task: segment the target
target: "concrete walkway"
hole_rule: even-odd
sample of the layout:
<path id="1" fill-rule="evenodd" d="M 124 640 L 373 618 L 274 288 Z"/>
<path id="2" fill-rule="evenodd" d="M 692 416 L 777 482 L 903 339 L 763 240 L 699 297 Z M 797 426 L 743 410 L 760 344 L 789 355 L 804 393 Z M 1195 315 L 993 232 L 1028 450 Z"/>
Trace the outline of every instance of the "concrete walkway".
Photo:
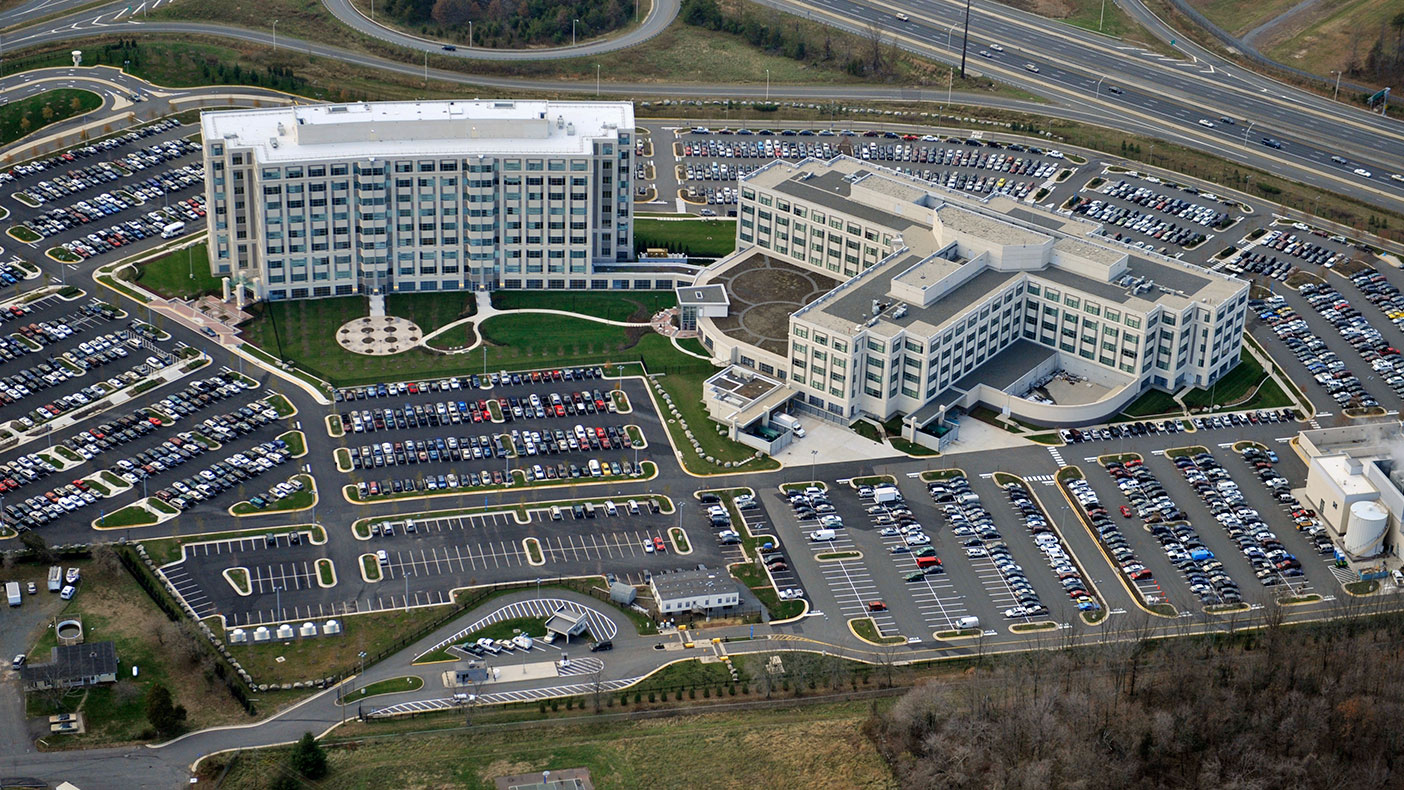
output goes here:
<path id="1" fill-rule="evenodd" d="M 614 326 L 636 328 L 652 328 L 651 322 L 633 322 L 619 321 L 561 310 L 532 308 L 500 310 L 492 306 L 489 298 L 483 298 L 481 294 L 477 301 L 477 314 L 447 324 L 425 335 L 417 345 L 429 348 L 431 340 L 438 336 L 458 327 L 469 325 L 475 329 L 475 338 L 472 344 L 451 351 L 436 349 L 442 353 L 460 354 L 470 352 L 480 347 L 483 343 L 482 333 L 477 330 L 478 325 L 496 316 L 509 315 L 532 314 L 554 315 Z"/>
<path id="2" fill-rule="evenodd" d="M 801 468 L 819 461 L 829 463 L 872 460 L 906 456 L 889 445 L 869 440 L 847 429 L 816 418 L 800 415 L 807 436 L 799 438 L 773 457 L 788 467 Z"/>

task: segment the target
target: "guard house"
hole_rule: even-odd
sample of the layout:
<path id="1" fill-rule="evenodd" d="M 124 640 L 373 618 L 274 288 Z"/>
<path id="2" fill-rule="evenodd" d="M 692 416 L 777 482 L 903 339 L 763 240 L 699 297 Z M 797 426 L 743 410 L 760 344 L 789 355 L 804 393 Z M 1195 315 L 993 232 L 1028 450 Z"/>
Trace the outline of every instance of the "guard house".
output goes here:
<path id="1" fill-rule="evenodd" d="M 547 621 L 545 625 L 548 633 L 564 637 L 569 641 L 570 637 L 582 635 L 588 628 L 588 622 L 585 612 L 562 607 L 555 612 Z"/>
<path id="2" fill-rule="evenodd" d="M 699 317 L 715 318 L 726 317 L 729 311 L 729 301 L 725 288 L 722 284 L 711 284 L 699 286 L 681 286 L 675 289 L 679 306 L 679 327 L 682 332 L 693 333 L 697 331 L 697 321 Z"/>
<path id="3" fill-rule="evenodd" d="M 52 650 L 50 662 L 21 667 L 20 676 L 27 690 L 40 690 L 81 687 L 117 682 L 118 661 L 114 641 L 55 646 Z"/>

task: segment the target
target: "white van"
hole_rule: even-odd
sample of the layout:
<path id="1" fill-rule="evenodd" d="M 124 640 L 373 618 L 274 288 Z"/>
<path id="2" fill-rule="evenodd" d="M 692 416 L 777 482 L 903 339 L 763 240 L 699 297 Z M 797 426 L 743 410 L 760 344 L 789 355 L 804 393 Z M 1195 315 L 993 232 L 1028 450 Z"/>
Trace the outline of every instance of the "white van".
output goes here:
<path id="1" fill-rule="evenodd" d="M 969 629 L 979 627 L 979 621 L 978 617 L 972 616 L 963 616 L 955 619 L 954 624 L 957 629 Z"/>
<path id="2" fill-rule="evenodd" d="M 618 515 L 618 510 L 613 501 L 607 501 L 604 506 L 605 510 L 607 516 L 613 517 Z"/>
<path id="3" fill-rule="evenodd" d="M 591 459 L 588 464 L 591 477 L 598 477 L 602 476 L 602 470 L 599 460 Z"/>
<path id="4" fill-rule="evenodd" d="M 376 554 L 378 561 L 381 566 L 388 566 L 389 563 L 387 550 L 377 550 Z"/>
<path id="5" fill-rule="evenodd" d="M 554 521 L 560 521 L 564 518 L 560 506 L 552 506 L 550 510 L 550 518 Z"/>
<path id="6" fill-rule="evenodd" d="M 640 509 L 638 503 L 634 500 L 630 499 L 627 504 L 630 515 L 640 515 Z"/>
<path id="7" fill-rule="evenodd" d="M 832 541 L 836 536 L 835 530 L 831 529 L 819 529 L 809 533 L 809 540 L 813 542 Z"/>

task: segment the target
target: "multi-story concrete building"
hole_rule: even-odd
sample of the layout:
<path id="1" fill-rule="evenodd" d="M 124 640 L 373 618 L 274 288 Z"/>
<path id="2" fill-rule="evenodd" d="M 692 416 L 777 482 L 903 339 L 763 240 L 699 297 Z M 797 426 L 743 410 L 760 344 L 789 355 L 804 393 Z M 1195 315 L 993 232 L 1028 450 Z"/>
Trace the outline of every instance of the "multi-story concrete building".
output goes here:
<path id="1" fill-rule="evenodd" d="M 1004 197 L 978 199 L 843 156 L 828 162 L 772 163 L 741 181 L 737 252 L 703 272 L 687 292 L 722 284 L 732 307 L 727 317 L 696 316 L 704 343 L 718 358 L 788 382 L 799 407 L 845 423 L 864 415 L 882 420 L 905 414 L 909 434 L 939 420 L 949 407 L 972 408 L 979 403 L 1043 424 L 1086 424 L 1115 413 L 1148 388 L 1207 387 L 1240 361 L 1249 284 L 1103 237 L 1100 225 Z M 790 306 L 784 324 L 753 286 L 762 283 Z M 765 418 L 742 411 L 737 419 Z"/>
<path id="2" fill-rule="evenodd" d="M 472 101 L 427 101 L 319 105 L 209 112 L 202 115 L 211 273 L 248 285 L 259 298 L 291 299 L 363 293 L 507 288 L 566 289 L 659 287 L 657 282 L 611 271 L 610 263 L 633 260 L 633 213 L 630 189 L 635 141 L 632 104 L 622 102 Z"/>

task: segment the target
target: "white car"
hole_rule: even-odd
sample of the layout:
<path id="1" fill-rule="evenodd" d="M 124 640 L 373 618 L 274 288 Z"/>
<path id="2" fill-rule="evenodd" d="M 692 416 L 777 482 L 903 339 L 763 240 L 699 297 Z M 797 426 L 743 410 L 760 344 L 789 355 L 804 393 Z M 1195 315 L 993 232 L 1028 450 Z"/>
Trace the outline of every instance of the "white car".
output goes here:
<path id="1" fill-rule="evenodd" d="M 1032 63 L 1026 63 L 1024 66 L 1025 70 L 1034 73 L 1040 73 L 1040 68 L 1036 65 Z"/>
<path id="2" fill-rule="evenodd" d="M 654 547 L 652 542 L 648 540 L 644 540 L 642 543 L 642 547 L 645 553 L 649 553 L 650 554 L 654 552 Z"/>
<path id="3" fill-rule="evenodd" d="M 779 590 L 778 597 L 783 600 L 790 600 L 802 598 L 804 593 L 800 588 L 788 588 L 780 591 Z"/>
<path id="4" fill-rule="evenodd" d="M 1215 128 L 1215 123 L 1207 119 L 1199 119 L 1198 122 L 1201 126 L 1208 128 Z"/>
<path id="5" fill-rule="evenodd" d="M 1013 619 L 1025 616 L 1027 613 L 1024 607 L 1018 606 L 1003 611 L 1003 615 L 1007 618 Z"/>
<path id="6" fill-rule="evenodd" d="M 909 17 L 904 13 L 896 13 L 895 16 L 899 21 L 905 22 L 909 21 Z"/>
<path id="7" fill-rule="evenodd" d="M 1353 172 L 1356 174 L 1368 179 L 1372 177 L 1372 173 L 1364 168 L 1355 168 Z"/>
<path id="8" fill-rule="evenodd" d="M 1003 52 L 1004 48 L 1000 45 L 996 43 L 989 44 L 989 49 L 998 52 Z"/>
<path id="9" fill-rule="evenodd" d="M 971 547 L 966 549 L 967 557 L 983 557 L 988 556 L 987 550 L 981 547 Z"/>
<path id="10" fill-rule="evenodd" d="M 926 545 L 931 542 L 929 537 L 923 533 L 911 533 L 904 538 L 907 545 Z"/>

